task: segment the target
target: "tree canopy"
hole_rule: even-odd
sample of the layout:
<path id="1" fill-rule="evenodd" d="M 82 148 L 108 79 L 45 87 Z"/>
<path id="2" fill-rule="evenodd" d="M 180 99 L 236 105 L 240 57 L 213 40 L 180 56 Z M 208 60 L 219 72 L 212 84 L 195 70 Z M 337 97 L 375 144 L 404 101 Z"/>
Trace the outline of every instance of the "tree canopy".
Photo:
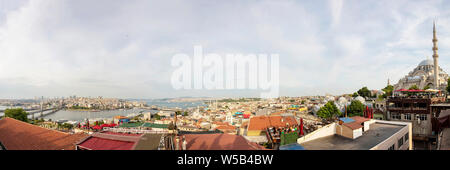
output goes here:
<path id="1" fill-rule="evenodd" d="M 21 108 L 16 108 L 14 109 L 7 109 L 4 111 L 5 115 L 5 117 L 8 117 L 16 119 L 21 121 L 28 122 L 28 113 Z"/>
<path id="2" fill-rule="evenodd" d="M 418 86 L 417 85 L 413 85 L 408 89 L 411 90 L 419 90 Z"/>
<path id="3" fill-rule="evenodd" d="M 329 101 L 322 107 L 321 107 L 317 113 L 318 116 L 325 119 L 329 119 L 334 117 L 336 116 L 340 116 L 342 114 L 336 106 L 333 101 Z"/>
<path id="4" fill-rule="evenodd" d="M 422 89 L 425 90 L 432 88 L 428 85 L 427 85 Z"/>
<path id="5" fill-rule="evenodd" d="M 447 87 L 446 88 L 447 92 L 450 92 L 450 79 L 449 77 Z"/>
<path id="6" fill-rule="evenodd" d="M 360 89 L 356 92 L 360 95 L 358 96 L 367 97 L 372 97 L 371 94 L 370 90 L 366 87 L 364 87 Z"/>
<path id="7" fill-rule="evenodd" d="M 153 114 L 153 118 L 157 119 L 155 120 L 160 120 L 161 118 L 159 114 L 155 114 L 154 116 Z"/>
<path id="8" fill-rule="evenodd" d="M 349 106 L 348 107 L 348 111 L 347 109 L 348 116 L 363 116 L 364 106 L 361 102 L 357 100 L 353 100 Z"/>
<path id="9" fill-rule="evenodd" d="M 386 93 L 381 96 L 384 98 L 386 98 L 388 96 L 392 96 L 393 90 L 394 90 L 394 86 L 390 85 L 387 86 L 381 90 L 385 92 Z"/>
<path id="10" fill-rule="evenodd" d="M 173 122 L 170 122 L 168 126 L 169 131 L 170 130 L 174 130 L 175 128 L 175 126 Z"/>

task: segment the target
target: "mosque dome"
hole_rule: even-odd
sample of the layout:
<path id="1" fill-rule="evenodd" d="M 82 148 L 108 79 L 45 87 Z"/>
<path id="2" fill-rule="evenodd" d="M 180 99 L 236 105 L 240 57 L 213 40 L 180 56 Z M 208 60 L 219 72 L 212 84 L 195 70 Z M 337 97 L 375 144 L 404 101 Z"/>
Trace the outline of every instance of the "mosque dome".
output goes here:
<path id="1" fill-rule="evenodd" d="M 424 61 L 420 62 L 418 66 L 421 66 L 434 65 L 434 64 L 433 60 L 429 59 L 425 59 L 427 60 L 422 60 Z"/>

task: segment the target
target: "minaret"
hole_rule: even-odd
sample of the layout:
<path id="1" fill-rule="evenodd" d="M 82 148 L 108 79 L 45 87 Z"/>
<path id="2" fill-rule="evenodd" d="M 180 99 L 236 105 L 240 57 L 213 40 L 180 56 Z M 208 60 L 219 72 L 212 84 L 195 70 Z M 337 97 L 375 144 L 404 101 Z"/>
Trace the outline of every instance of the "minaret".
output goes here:
<path id="1" fill-rule="evenodd" d="M 437 51 L 438 50 L 437 43 L 438 39 L 437 41 L 436 33 L 435 22 L 433 22 L 433 40 L 432 38 L 433 45 L 433 49 L 432 47 L 433 52 L 434 68 L 434 80 L 435 88 L 438 89 L 439 89 L 439 85 L 438 80 L 439 76 L 439 72 L 438 57 L 439 57 Z"/>

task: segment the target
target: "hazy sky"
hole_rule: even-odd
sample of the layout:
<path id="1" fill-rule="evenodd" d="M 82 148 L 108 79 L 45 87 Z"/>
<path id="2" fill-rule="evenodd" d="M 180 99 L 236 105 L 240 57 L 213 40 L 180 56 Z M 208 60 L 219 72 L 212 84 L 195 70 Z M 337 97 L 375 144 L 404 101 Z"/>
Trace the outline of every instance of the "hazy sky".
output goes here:
<path id="1" fill-rule="evenodd" d="M 174 90 L 170 84 L 170 78 L 175 68 L 170 65 L 171 57 L 177 53 L 193 54 L 193 45 L 202 45 L 205 53 L 278 53 L 280 57 L 280 95 L 295 96 L 352 93 L 366 85 L 371 89 L 380 89 L 385 86 L 389 77 L 393 84 L 414 68 L 421 61 L 432 55 L 432 21 L 436 18 L 440 61 L 441 67 L 448 73 L 450 58 L 450 1 L 428 0 L 419 1 L 403 0 L 343 1 L 339 0 L 319 1 L 276 1 L 268 0 L 248 1 L 182 0 L 178 1 L 166 0 L 155 1 L 83 0 L 0 0 L 0 98 L 27 98 L 37 96 L 98 96 L 128 98 L 154 98 L 188 96 L 209 96 L 218 97 L 259 96 L 258 92 L 250 90 Z"/>

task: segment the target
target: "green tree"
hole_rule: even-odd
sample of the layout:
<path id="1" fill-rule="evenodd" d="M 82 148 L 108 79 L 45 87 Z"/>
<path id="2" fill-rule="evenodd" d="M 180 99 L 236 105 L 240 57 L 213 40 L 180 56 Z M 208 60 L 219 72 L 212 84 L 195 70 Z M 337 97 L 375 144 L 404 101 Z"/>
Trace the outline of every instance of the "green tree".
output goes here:
<path id="1" fill-rule="evenodd" d="M 156 115 L 153 115 L 153 118 L 157 119 L 155 120 L 160 120 L 161 118 L 162 117 L 158 114 L 154 114 Z"/>
<path id="2" fill-rule="evenodd" d="M 446 88 L 447 92 L 450 92 L 450 77 L 448 80 L 448 84 Z"/>
<path id="3" fill-rule="evenodd" d="M 363 116 L 364 107 L 365 107 L 361 102 L 357 100 L 353 100 L 349 106 L 348 107 L 348 111 L 347 109 L 348 116 Z"/>
<path id="4" fill-rule="evenodd" d="M 390 85 L 387 86 L 381 90 L 385 92 L 386 93 L 382 95 L 384 99 L 385 98 L 388 96 L 392 96 L 393 90 L 394 90 L 394 86 Z"/>
<path id="5" fill-rule="evenodd" d="M 14 109 L 7 109 L 4 111 L 5 115 L 5 117 L 8 117 L 16 119 L 21 121 L 28 122 L 28 117 L 27 119 L 28 113 L 21 108 L 16 108 Z"/>
<path id="6" fill-rule="evenodd" d="M 413 85 L 408 89 L 411 90 L 419 90 L 418 86 L 417 85 Z"/>
<path id="7" fill-rule="evenodd" d="M 352 97 L 356 97 L 359 96 L 357 92 L 353 93 Z"/>
<path id="8" fill-rule="evenodd" d="M 61 127 L 69 130 L 73 128 L 73 125 L 68 123 L 63 123 L 61 126 Z"/>
<path id="9" fill-rule="evenodd" d="M 174 130 L 175 128 L 174 123 L 172 122 L 170 122 L 168 126 L 169 131 L 170 130 Z"/>
<path id="10" fill-rule="evenodd" d="M 183 115 L 184 116 L 188 116 L 188 112 L 186 110 Z"/>
<path id="11" fill-rule="evenodd" d="M 425 90 L 432 88 L 428 85 L 427 85 L 422 89 Z"/>
<path id="12" fill-rule="evenodd" d="M 366 87 L 364 87 L 360 89 L 356 92 L 360 95 L 358 96 L 367 97 L 371 97 L 371 93 L 369 89 Z"/>
<path id="13" fill-rule="evenodd" d="M 325 119 L 330 119 L 335 117 L 336 116 L 340 116 L 341 114 L 341 113 L 334 103 L 333 101 L 329 101 L 322 107 L 321 107 L 317 113 L 318 116 Z"/>

